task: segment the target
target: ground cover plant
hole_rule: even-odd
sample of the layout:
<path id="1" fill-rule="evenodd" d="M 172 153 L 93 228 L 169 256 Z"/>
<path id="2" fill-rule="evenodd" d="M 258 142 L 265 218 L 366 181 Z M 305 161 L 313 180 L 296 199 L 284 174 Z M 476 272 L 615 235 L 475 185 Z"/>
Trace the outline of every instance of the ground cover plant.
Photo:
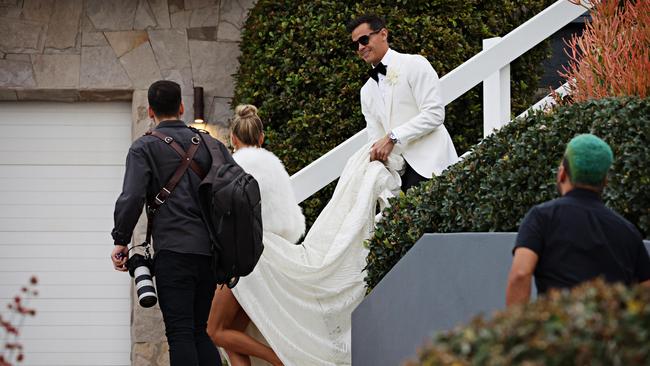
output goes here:
<path id="1" fill-rule="evenodd" d="M 490 321 L 478 317 L 468 325 L 437 336 L 435 341 L 420 350 L 418 360 L 407 365 L 452 365 L 456 366 L 475 365 L 524 365 L 528 366 L 571 365 L 607 366 L 614 365 L 646 365 L 650 356 L 650 290 L 639 286 L 629 289 L 621 285 L 607 285 L 601 280 L 581 285 L 572 291 L 555 291 L 533 303 L 508 309 L 498 313 Z"/>

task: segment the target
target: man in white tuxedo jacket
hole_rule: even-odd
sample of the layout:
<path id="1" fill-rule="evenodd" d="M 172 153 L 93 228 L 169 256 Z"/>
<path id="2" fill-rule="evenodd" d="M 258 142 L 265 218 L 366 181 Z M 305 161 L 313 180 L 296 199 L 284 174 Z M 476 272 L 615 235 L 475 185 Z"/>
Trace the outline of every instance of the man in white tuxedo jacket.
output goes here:
<path id="1" fill-rule="evenodd" d="M 369 142 L 373 142 L 370 155 L 371 160 L 385 161 L 393 150 L 403 156 L 406 162 L 405 170 L 402 176 L 402 190 L 405 191 L 412 186 L 441 173 L 444 169 L 458 161 L 458 157 L 449 134 L 444 125 L 444 106 L 442 100 L 438 75 L 424 56 L 398 53 L 388 47 L 388 31 L 383 20 L 375 15 L 364 15 L 353 20 L 348 24 L 347 29 L 351 33 L 352 47 L 365 62 L 373 66 L 369 73 L 370 77 L 361 90 L 361 108 L 366 121 Z"/>

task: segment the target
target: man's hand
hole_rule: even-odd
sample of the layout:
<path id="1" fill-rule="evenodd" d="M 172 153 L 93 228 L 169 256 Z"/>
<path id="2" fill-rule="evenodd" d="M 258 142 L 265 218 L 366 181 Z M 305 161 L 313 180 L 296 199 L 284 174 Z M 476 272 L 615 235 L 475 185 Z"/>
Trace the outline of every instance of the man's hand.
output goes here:
<path id="1" fill-rule="evenodd" d="M 124 245 L 115 245 L 113 250 L 111 254 L 111 259 L 115 270 L 124 272 L 128 271 L 126 266 L 126 262 L 128 258 L 128 247 Z"/>
<path id="2" fill-rule="evenodd" d="M 376 141 L 372 146 L 370 152 L 370 161 L 374 161 L 377 160 L 382 162 L 386 162 L 388 158 L 394 147 L 393 141 L 387 135 L 382 138 Z"/>

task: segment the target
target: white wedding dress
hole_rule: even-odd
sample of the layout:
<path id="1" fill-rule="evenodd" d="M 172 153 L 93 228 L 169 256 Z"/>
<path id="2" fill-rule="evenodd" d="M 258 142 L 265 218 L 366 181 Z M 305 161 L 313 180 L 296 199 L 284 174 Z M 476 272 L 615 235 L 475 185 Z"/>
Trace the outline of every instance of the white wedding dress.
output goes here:
<path id="1" fill-rule="evenodd" d="M 238 163 L 259 181 L 262 198 L 262 212 L 264 232 L 264 251 L 254 271 L 240 281 L 232 292 L 266 341 L 286 365 L 349 365 L 351 361 L 351 313 L 364 297 L 364 269 L 368 251 L 364 245 L 374 228 L 377 201 L 385 207 L 388 198 L 399 192 L 401 180 L 397 171 L 403 167 L 403 159 L 394 153 L 386 166 L 380 162 L 369 162 L 369 143 L 349 159 L 337 185 L 333 196 L 312 227 L 301 245 L 294 245 L 304 231 L 304 219 L 293 195 L 288 175 L 277 157 L 264 149 L 248 148 L 237 151 L 233 156 Z"/>

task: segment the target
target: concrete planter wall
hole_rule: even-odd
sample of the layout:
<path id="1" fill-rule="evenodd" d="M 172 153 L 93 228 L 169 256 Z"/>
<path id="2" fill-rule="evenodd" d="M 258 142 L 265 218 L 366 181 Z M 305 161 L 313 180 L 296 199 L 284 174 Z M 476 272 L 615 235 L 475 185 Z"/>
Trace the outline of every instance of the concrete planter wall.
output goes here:
<path id="1" fill-rule="evenodd" d="M 479 232 L 475 233 L 424 234 L 352 313 L 352 364 L 356 366 L 382 366 L 397 365 L 416 357 L 416 351 L 438 333 L 466 323 L 479 314 L 489 317 L 494 311 L 505 308 L 505 293 L 512 260 L 512 251 L 517 233 Z M 536 297 L 536 289 L 533 281 L 532 296 Z M 650 253 L 650 241 L 645 241 L 646 248 Z"/>

